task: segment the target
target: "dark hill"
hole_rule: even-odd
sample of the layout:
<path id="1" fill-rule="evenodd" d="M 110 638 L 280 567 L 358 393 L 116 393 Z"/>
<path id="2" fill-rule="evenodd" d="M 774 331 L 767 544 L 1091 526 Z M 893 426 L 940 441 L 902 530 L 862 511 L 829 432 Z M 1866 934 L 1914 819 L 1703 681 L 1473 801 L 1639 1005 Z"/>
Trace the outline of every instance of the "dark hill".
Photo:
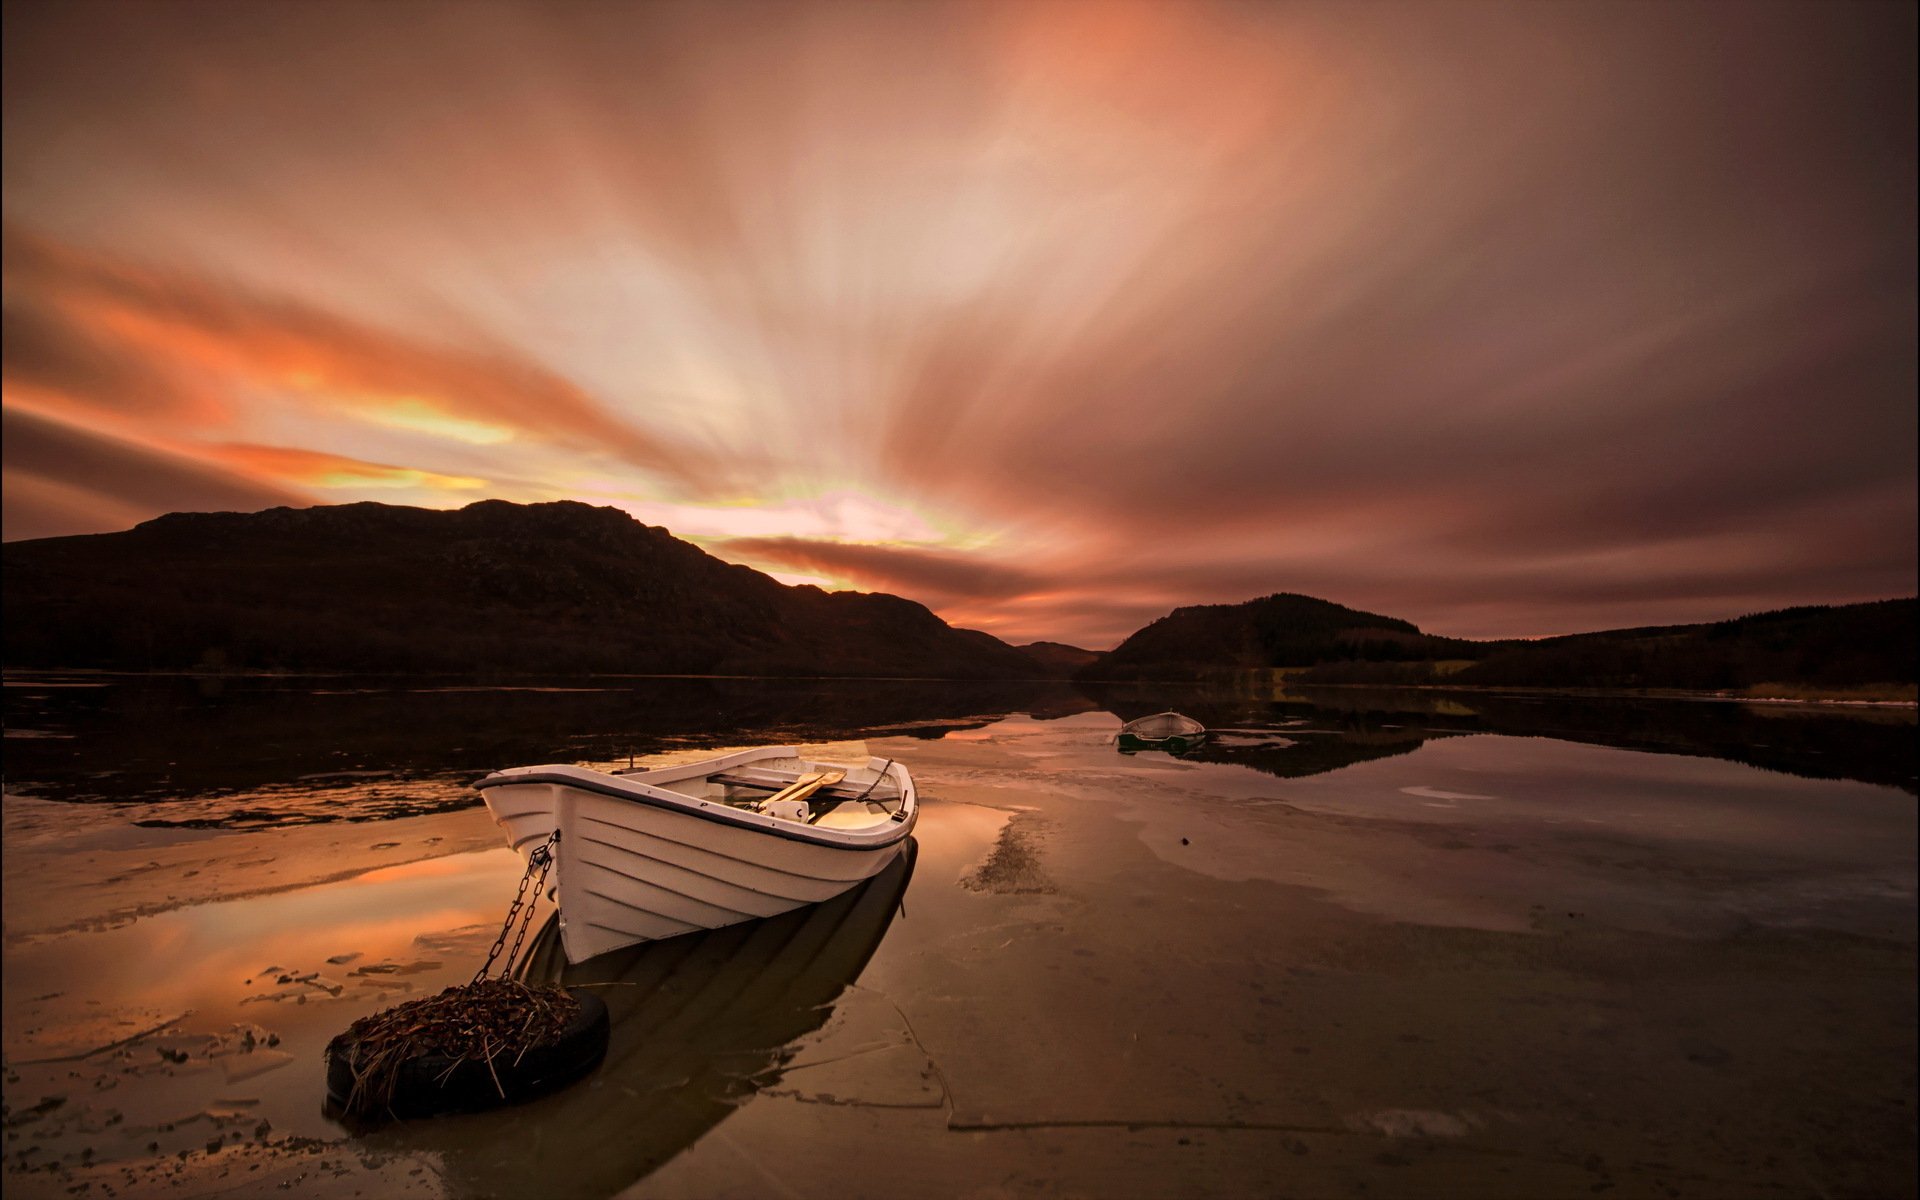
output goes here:
<path id="1" fill-rule="evenodd" d="M 1808 606 L 1750 615 L 1708 624 L 1616 630 L 1523 642 L 1491 644 L 1482 660 L 1459 672 L 1453 681 L 1480 686 L 1570 686 L 1637 689 L 1738 690 L 1777 684 L 1838 688 L 1914 682 L 1920 641 L 1920 600 L 1907 598 L 1840 606 Z"/>
<path id="2" fill-rule="evenodd" d="M 922 605 L 897 597 L 785 586 L 750 568 L 729 564 L 617 510 L 567 502 L 526 505 L 486 500 L 452 512 L 367 503 L 251 513 L 171 514 L 122 533 L 16 542 L 4 546 L 5 662 L 8 667 L 231 668 L 389 672 L 592 672 L 978 678 L 1025 678 L 1040 674 L 1031 659 L 987 634 L 952 629 Z"/>
<path id="3" fill-rule="evenodd" d="M 1304 667 L 1332 661 L 1395 661 L 1467 656 L 1459 651 L 1469 644 L 1424 635 L 1411 623 L 1296 594 L 1280 593 L 1238 604 L 1183 607 L 1141 629 L 1079 675 L 1087 679 L 1198 679 L 1277 667 Z"/>
<path id="4" fill-rule="evenodd" d="M 1530 641 L 1473 641 L 1428 636 L 1409 623 L 1302 596 L 1280 594 L 1239 604 L 1182 608 L 1139 631 L 1095 665 L 1080 672 L 1080 679 L 1191 680 L 1225 678 L 1276 668 L 1295 668 L 1290 680 L 1298 683 L 1713 691 L 1812 689 L 1822 691 L 1913 685 L 1920 648 L 1920 600 L 1908 598 L 1839 606 L 1800 607 L 1704 624 L 1613 630 Z"/>
<path id="5" fill-rule="evenodd" d="M 1070 678 L 1077 672 L 1097 662 L 1103 657 L 1102 653 L 1062 643 L 1047 641 L 1037 641 L 1016 647 L 1040 665 L 1049 678 Z"/>

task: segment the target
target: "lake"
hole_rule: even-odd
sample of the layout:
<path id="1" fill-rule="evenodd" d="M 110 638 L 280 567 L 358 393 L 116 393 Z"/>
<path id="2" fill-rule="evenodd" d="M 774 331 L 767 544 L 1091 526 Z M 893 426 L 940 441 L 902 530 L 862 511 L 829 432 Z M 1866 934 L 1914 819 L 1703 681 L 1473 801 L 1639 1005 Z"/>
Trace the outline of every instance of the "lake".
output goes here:
<path id="1" fill-rule="evenodd" d="M 4 1045 L 8 1195 L 756 1196 L 1895 1196 L 1915 1193 L 1915 710 L 1331 689 L 1296 696 L 1177 687 L 625 678 L 492 687 L 454 681 L 58 675 L 6 677 Z M 897 758 L 912 768 L 924 801 L 913 854 L 859 890 L 797 913 L 564 966 L 546 929 L 534 941 L 530 973 L 599 989 L 617 1018 L 607 1062 L 583 1084 L 520 1108 L 351 1133 L 323 1112 L 322 1046 L 358 1015 L 465 980 L 484 957 L 522 871 L 467 785 L 501 765 L 674 761 L 773 740 Z M 1108 743 L 1122 720 L 1171 707 L 1216 730 L 1195 755 L 1120 754 Z"/>

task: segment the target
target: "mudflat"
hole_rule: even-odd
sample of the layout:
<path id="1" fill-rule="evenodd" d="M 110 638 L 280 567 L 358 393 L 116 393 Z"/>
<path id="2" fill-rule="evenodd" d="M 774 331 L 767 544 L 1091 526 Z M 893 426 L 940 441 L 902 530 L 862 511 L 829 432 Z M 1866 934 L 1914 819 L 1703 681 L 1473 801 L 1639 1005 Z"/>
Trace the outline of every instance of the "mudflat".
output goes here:
<path id="1" fill-rule="evenodd" d="M 253 829 L 134 826 L 111 807 L 7 796 L 4 1055 L 9 1195 L 372 1196 L 1901 1196 L 1915 1193 L 1915 800 L 1886 784 L 1793 776 L 1715 759 L 1475 732 L 1293 778 L 1259 767 L 1326 732 L 1307 719 L 1232 730 L 1206 761 L 1114 752 L 1110 711 L 1045 720 L 1022 716 L 865 739 L 864 751 L 908 762 L 924 795 L 914 860 L 829 907 L 566 968 L 545 947 L 531 970 L 604 990 L 617 1016 L 608 1063 L 576 1088 L 520 1108 L 351 1133 L 323 1113 L 321 1046 L 359 1014 L 469 978 L 484 954 L 521 870 L 480 808 Z"/>

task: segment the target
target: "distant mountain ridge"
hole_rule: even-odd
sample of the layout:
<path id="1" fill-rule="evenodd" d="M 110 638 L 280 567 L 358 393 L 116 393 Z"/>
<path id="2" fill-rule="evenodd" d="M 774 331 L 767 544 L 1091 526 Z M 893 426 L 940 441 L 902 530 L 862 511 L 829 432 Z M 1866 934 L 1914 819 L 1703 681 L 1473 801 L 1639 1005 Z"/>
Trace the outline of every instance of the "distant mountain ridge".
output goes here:
<path id="1" fill-rule="evenodd" d="M 1454 681 L 1479 686 L 1566 686 L 1566 679 L 1597 688 L 1674 688 L 1692 690 L 1738 690 L 1783 685 L 1833 689 L 1914 683 L 1920 675 L 1920 598 L 1904 598 L 1831 606 L 1802 606 L 1693 625 L 1635 628 L 1565 636 L 1529 642 L 1487 643 L 1480 660 L 1460 671 Z"/>
<path id="2" fill-rule="evenodd" d="M 245 669 L 392 673 L 665 674 L 977 679 L 1230 680 L 1285 670 L 1294 682 L 1560 688 L 1723 690 L 1804 686 L 1828 690 L 1914 683 L 1920 599 L 1784 609 L 1706 624 L 1613 630 L 1532 641 L 1477 641 L 1430 636 L 1408 621 L 1281 592 L 1242 603 L 1183 607 L 1148 625 L 1105 654 L 1047 641 L 1016 648 L 984 632 L 951 627 L 922 605 L 896 596 L 786 586 L 753 569 L 724 562 L 619 510 L 566 501 L 525 506 L 491 499 L 451 512 L 368 503 L 246 513 L 171 514 L 119 533 L 11 542 L 1 547 L 5 666 L 144 670 Z"/>
<path id="3" fill-rule="evenodd" d="M 1077 677 L 1089 680 L 1221 680 L 1286 668 L 1290 680 L 1302 683 L 1725 691 L 1774 686 L 1839 689 L 1912 684 L 1920 673 L 1920 598 L 1903 598 L 1847 605 L 1799 607 L 1704 624 L 1611 630 L 1537 640 L 1476 641 L 1427 635 L 1410 623 L 1300 595 L 1281 593 L 1237 604 L 1183 607 L 1139 631 Z"/>
<path id="4" fill-rule="evenodd" d="M 1104 653 L 1053 641 L 1037 641 L 1015 647 L 1038 663 L 1051 677 L 1066 678 L 1104 658 Z"/>
<path id="5" fill-rule="evenodd" d="M 369 503 L 244 513 L 169 514 L 124 532 L 9 543 L 4 546 L 5 664 L 10 667 L 197 668 L 306 670 L 791 675 L 1012 679 L 1042 675 L 1035 661 L 988 634 L 952 628 L 923 606 L 901 597 L 787 586 L 745 566 L 730 564 L 618 510 L 567 501 L 525 505 L 487 499 L 452 512 Z"/>
<path id="6" fill-rule="evenodd" d="M 1244 671 L 1311 666 L 1325 661 L 1394 660 L 1441 656 L 1471 644 L 1427 635 L 1407 621 L 1352 609 L 1322 599 L 1289 593 L 1278 593 L 1241 603 L 1181 607 L 1138 631 L 1081 673 L 1081 677 L 1108 680 L 1197 678 Z"/>

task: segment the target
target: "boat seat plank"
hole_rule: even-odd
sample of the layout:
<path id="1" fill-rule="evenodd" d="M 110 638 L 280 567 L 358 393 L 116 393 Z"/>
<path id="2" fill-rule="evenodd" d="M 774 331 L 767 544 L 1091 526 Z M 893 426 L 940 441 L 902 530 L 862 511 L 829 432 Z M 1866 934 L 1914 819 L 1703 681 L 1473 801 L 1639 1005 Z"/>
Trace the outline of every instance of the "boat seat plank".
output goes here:
<path id="1" fill-rule="evenodd" d="M 725 771 L 709 777 L 712 782 L 727 786 L 760 790 L 775 794 L 792 784 L 793 780 L 765 779 Z M 861 798 L 867 791 L 866 785 L 833 784 L 819 788 L 812 793 L 812 802 L 822 803 L 828 800 L 836 802 Z M 868 799 L 875 801 L 893 797 L 896 793 L 891 789 L 875 788 Z"/>

